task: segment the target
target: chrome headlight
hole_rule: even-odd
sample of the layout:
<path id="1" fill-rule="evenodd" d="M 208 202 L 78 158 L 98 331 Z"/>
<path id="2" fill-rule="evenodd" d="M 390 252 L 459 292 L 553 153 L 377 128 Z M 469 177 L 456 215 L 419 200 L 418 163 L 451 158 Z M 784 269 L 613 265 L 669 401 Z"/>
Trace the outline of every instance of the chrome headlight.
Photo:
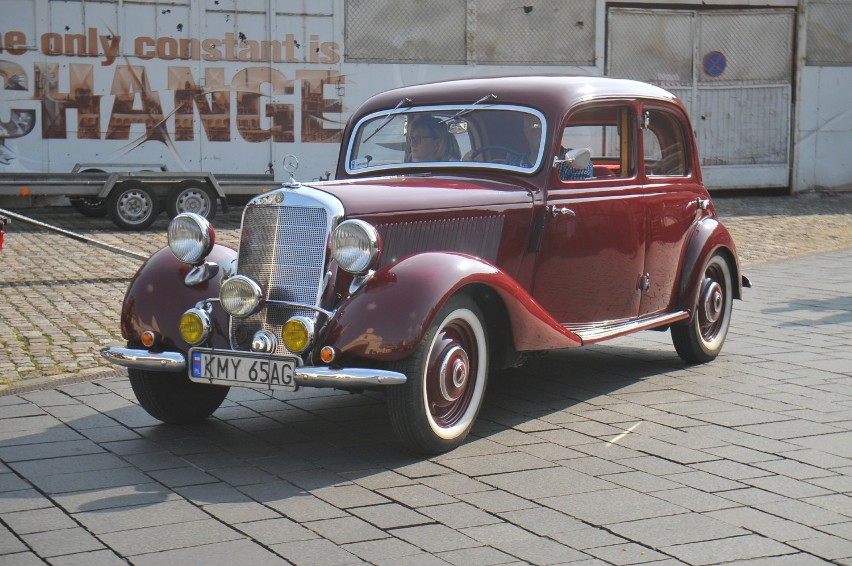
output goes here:
<path id="1" fill-rule="evenodd" d="M 232 316 L 240 318 L 246 317 L 256 312 L 260 306 L 263 300 L 263 293 L 260 285 L 250 278 L 242 275 L 236 275 L 223 282 L 220 289 L 220 299 L 222 306 L 226 312 Z"/>
<path id="2" fill-rule="evenodd" d="M 170 249 L 177 259 L 184 263 L 195 264 L 204 259 L 212 250 L 215 240 L 215 233 L 210 223 L 203 216 L 193 213 L 181 213 L 170 222 L 168 229 L 168 241 Z"/>
<path id="3" fill-rule="evenodd" d="M 380 236 L 374 227 L 368 223 L 361 220 L 348 220 L 341 223 L 334 231 L 331 238 L 331 255 L 341 268 L 350 273 L 362 273 L 374 266 L 379 256 L 380 246 Z"/>

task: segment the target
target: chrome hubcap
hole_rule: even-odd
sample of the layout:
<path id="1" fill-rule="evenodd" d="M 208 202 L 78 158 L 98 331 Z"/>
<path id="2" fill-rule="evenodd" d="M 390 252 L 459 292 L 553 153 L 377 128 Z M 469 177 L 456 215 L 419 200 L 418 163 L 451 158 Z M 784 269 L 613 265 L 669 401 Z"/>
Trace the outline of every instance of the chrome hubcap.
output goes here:
<path id="1" fill-rule="evenodd" d="M 711 323 L 717 322 L 722 314 L 724 303 L 723 289 L 719 283 L 705 278 L 705 290 L 703 296 L 703 307 L 706 320 Z"/>
<path id="2" fill-rule="evenodd" d="M 462 347 L 456 346 L 446 352 L 441 364 L 439 372 L 439 388 L 443 399 L 449 402 L 453 402 L 458 400 L 464 392 L 464 387 L 467 381 L 469 370 L 469 362 L 467 354 Z"/>

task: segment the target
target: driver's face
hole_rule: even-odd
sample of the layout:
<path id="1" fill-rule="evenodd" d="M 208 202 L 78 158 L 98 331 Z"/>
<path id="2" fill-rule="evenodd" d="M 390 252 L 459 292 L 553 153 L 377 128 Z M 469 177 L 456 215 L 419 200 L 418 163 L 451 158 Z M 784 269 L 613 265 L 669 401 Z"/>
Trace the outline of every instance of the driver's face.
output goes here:
<path id="1" fill-rule="evenodd" d="M 437 161 L 439 146 L 437 137 L 433 135 L 427 127 L 415 127 L 409 135 L 409 141 L 411 149 L 411 157 L 413 161 L 418 162 Z"/>

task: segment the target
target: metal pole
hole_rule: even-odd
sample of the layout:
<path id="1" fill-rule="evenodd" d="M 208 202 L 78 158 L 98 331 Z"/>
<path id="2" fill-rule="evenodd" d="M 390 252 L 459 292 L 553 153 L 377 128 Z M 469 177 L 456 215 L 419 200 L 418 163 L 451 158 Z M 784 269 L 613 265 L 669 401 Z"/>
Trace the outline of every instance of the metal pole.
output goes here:
<path id="1" fill-rule="evenodd" d="M 142 255 L 126 249 L 99 241 L 89 237 L 66 230 L 7 210 L 0 208 L 0 215 L 9 217 L 22 222 L 40 227 L 60 234 L 67 237 L 99 248 L 141 261 L 147 260 L 148 256 Z"/>

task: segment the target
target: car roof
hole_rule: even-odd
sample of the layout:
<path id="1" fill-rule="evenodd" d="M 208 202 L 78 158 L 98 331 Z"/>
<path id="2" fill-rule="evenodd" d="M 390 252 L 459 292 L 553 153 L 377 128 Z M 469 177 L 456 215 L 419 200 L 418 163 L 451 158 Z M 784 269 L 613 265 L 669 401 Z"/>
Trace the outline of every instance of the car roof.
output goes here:
<path id="1" fill-rule="evenodd" d="M 496 96 L 491 104 L 517 104 L 537 107 L 546 112 L 562 111 L 580 102 L 591 99 L 636 98 L 660 100 L 679 103 L 674 95 L 659 87 L 638 81 L 605 77 L 589 77 L 537 75 L 533 76 L 509 76 L 455 79 L 397 88 L 380 93 L 367 100 L 361 108 L 360 114 L 395 107 L 401 100 L 408 98 L 411 102 L 405 106 L 418 106 L 438 104 L 469 104 L 491 94 Z"/>

